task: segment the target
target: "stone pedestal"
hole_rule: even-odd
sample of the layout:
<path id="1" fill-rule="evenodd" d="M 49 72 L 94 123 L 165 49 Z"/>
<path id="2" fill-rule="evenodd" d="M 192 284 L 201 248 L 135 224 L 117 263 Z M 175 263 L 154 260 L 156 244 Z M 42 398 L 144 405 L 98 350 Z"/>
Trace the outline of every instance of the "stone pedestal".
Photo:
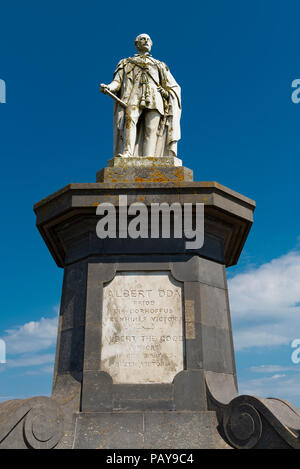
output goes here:
<path id="1" fill-rule="evenodd" d="M 129 158 L 115 157 L 108 161 L 108 166 L 98 172 L 96 178 L 97 182 L 117 183 L 118 182 L 124 183 L 157 182 L 172 182 L 176 184 L 185 181 L 193 181 L 193 171 L 182 166 L 182 162 L 179 158 L 173 157 L 133 157 Z"/>
<path id="2" fill-rule="evenodd" d="M 225 266 L 236 263 L 252 222 L 254 202 L 215 183 L 196 183 L 192 181 L 192 172 L 167 159 L 153 159 L 150 166 L 144 166 L 142 159 L 115 159 L 101 172 L 104 182 L 95 184 L 73 184 L 36 205 L 37 224 L 58 265 L 65 268 L 54 382 L 54 395 L 61 379 L 77 380 L 81 386 L 81 400 L 76 419 L 75 447 L 119 448 L 138 447 L 201 448 L 227 446 L 217 431 L 216 413 L 209 408 L 205 377 L 207 371 L 228 375 L 235 387 L 236 377 L 229 310 Z M 175 202 L 205 203 L 205 244 L 199 251 L 185 250 L 185 239 L 99 239 L 96 235 L 96 208 L 99 203 L 108 201 L 118 207 L 118 195 L 127 195 L 128 204 L 141 201 L 149 207 L 152 202 L 171 204 Z M 110 170 L 119 170 L 119 181 L 112 182 Z M 153 171 L 160 174 L 164 182 L 153 181 Z M 186 171 L 189 180 L 182 180 L 179 171 Z M 145 181 L 134 182 L 142 174 Z M 68 394 L 68 386 L 59 391 Z M 174 182 L 168 181 L 172 172 Z"/>
<path id="3" fill-rule="evenodd" d="M 0 427 L 3 447 L 12 446 L 12 440 L 26 447 L 87 448 L 180 448 L 281 447 L 300 446 L 297 438 L 291 436 L 300 425 L 300 415 L 288 405 L 274 400 L 260 400 L 246 396 L 238 396 L 226 276 L 226 267 L 236 264 L 250 230 L 255 205 L 253 201 L 215 182 L 193 182 L 191 171 L 180 166 L 173 166 L 180 161 L 151 161 L 151 167 L 130 159 L 126 162 L 115 159 L 97 175 L 98 183 L 70 184 L 35 205 L 37 226 L 57 265 L 64 268 L 64 274 L 52 398 L 41 402 L 26 401 L 12 407 L 18 425 L 14 429 L 1 427 L 1 404 L 0 409 Z M 119 210 L 119 198 L 126 195 L 128 203 L 142 202 L 148 207 L 153 203 L 204 203 L 204 246 L 195 250 L 187 250 L 184 238 L 132 239 L 99 239 L 96 234 L 97 205 L 110 201 Z M 44 441 L 38 436 L 45 434 L 44 426 L 49 414 L 56 415 Z M 40 418 L 35 420 L 35 431 L 26 421 L 38 406 Z M 153 171 L 160 172 L 161 180 L 153 179 Z"/>

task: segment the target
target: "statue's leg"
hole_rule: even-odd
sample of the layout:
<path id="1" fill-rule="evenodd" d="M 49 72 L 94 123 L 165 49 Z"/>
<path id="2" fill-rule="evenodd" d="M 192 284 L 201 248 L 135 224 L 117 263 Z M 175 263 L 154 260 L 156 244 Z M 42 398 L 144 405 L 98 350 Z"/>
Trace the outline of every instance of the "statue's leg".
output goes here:
<path id="1" fill-rule="evenodd" d="M 137 130 L 137 123 L 141 112 L 137 106 L 127 106 L 125 116 L 124 139 L 124 156 L 133 156 L 134 154 Z"/>
<path id="2" fill-rule="evenodd" d="M 157 134 L 160 121 L 162 115 L 156 110 L 145 110 L 145 132 L 143 148 L 143 156 L 149 156 L 153 157 L 157 155 L 155 155 L 155 151 L 157 140 Z"/>

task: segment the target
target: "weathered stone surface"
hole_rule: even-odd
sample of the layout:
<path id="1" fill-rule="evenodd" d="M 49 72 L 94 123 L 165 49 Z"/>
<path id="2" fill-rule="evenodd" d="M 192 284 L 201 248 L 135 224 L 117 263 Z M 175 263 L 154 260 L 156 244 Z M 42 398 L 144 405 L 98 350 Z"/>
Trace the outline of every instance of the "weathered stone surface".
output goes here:
<path id="1" fill-rule="evenodd" d="M 131 157 L 125 158 L 117 156 L 107 161 L 107 167 L 118 167 L 122 168 L 126 170 L 131 167 L 150 167 L 154 168 L 159 167 L 175 167 L 182 166 L 182 160 L 174 156 L 152 157 Z"/>
<path id="2" fill-rule="evenodd" d="M 172 266 L 172 273 L 175 278 L 180 281 L 184 280 L 186 282 L 198 282 L 213 286 L 220 288 L 226 288 L 224 266 L 216 262 L 206 259 L 204 259 L 199 256 L 191 256 L 188 258 L 186 258 L 186 262 L 178 262 Z"/>
<path id="3" fill-rule="evenodd" d="M 206 372 L 206 383 L 208 398 L 209 408 L 216 411 L 218 416 L 219 427 L 224 439 L 235 448 L 240 449 L 300 449 L 299 435 L 300 429 L 300 412 L 291 404 L 283 400 L 270 398 L 266 399 L 261 399 L 257 397 L 245 395 L 238 395 L 234 376 L 230 373 Z"/>
<path id="4" fill-rule="evenodd" d="M 224 289 L 204 284 L 201 284 L 200 287 L 200 293 L 199 291 L 200 300 L 201 322 L 207 326 L 216 327 L 227 330 L 230 328 L 230 321 L 228 304 L 227 291 Z"/>
<path id="5" fill-rule="evenodd" d="M 205 239 L 204 246 L 199 251 L 199 255 L 228 266 L 236 263 L 246 239 L 252 223 L 255 203 L 251 200 L 215 182 L 182 182 L 175 184 L 171 182 L 132 182 L 81 184 L 71 184 L 43 200 L 34 206 L 37 217 L 37 225 L 50 251 L 58 265 L 62 266 L 104 252 L 111 255 L 126 253 L 137 254 L 141 252 L 155 254 L 168 252 L 186 254 L 185 243 L 180 239 L 163 239 L 153 240 L 149 239 L 146 245 L 145 240 L 98 239 L 94 230 L 99 219 L 96 215 L 96 207 L 103 202 L 111 202 L 117 206 L 119 202 L 119 195 L 127 195 L 129 205 L 134 202 L 142 202 L 149 206 L 152 202 L 161 203 L 185 202 L 204 203 L 205 219 Z"/>
<path id="6" fill-rule="evenodd" d="M 203 366 L 205 370 L 218 372 L 221 373 L 235 373 L 235 366 L 231 331 L 215 327 L 202 325 L 203 360 Z"/>
<path id="7" fill-rule="evenodd" d="M 163 166 L 155 165 L 151 166 L 141 165 L 139 166 L 130 166 L 125 170 L 121 167 L 117 166 L 104 168 L 97 173 L 97 182 L 102 183 L 116 183 L 120 182 L 125 183 L 139 183 L 144 182 L 161 183 L 172 182 L 176 184 L 186 181 L 193 181 L 193 171 L 188 168 L 179 165 L 177 166 L 161 165 Z"/>
<path id="8" fill-rule="evenodd" d="M 170 383 L 179 371 L 183 369 L 183 330 L 182 285 L 171 277 L 168 272 L 123 272 L 116 275 L 114 279 L 104 287 L 103 302 L 102 331 L 101 368 L 111 375 L 114 383 Z"/>
<path id="9" fill-rule="evenodd" d="M 203 370 L 184 370 L 175 377 L 174 382 L 174 401 L 175 407 L 177 411 L 192 411 L 207 410 L 207 403 L 205 385 L 203 377 Z"/>
<path id="10" fill-rule="evenodd" d="M 27 449 L 25 448 L 36 449 L 51 449 L 56 447 L 64 436 L 64 421 L 65 419 L 63 409 L 58 403 L 51 399 L 46 397 L 36 397 L 31 399 L 10 401 L 0 404 L 0 448 L 7 449 L 18 448 Z"/>
<path id="11" fill-rule="evenodd" d="M 83 412 L 77 415 L 76 426 L 77 430 L 74 442 L 74 449 L 114 449 L 143 448 L 143 421 L 142 414 L 136 413 L 113 413 L 105 412 L 85 413 Z"/>
<path id="12" fill-rule="evenodd" d="M 215 412 L 136 412 L 100 413 L 80 413 L 77 418 L 77 429 L 74 447 L 80 449 L 98 448 L 115 449 L 133 448 L 140 449 L 144 448 L 183 449 L 211 449 L 216 448 L 221 449 L 230 448 L 217 432 L 217 421 Z"/>
<path id="13" fill-rule="evenodd" d="M 145 413 L 145 448 L 170 449 L 174 448 L 185 449 L 229 449 L 229 447 L 218 433 L 216 416 L 215 412 L 191 412 L 157 413 Z"/>
<path id="14" fill-rule="evenodd" d="M 107 373 L 103 371 L 85 371 L 84 375 L 83 384 L 82 395 L 81 410 L 85 412 L 100 411 L 111 411 L 113 407 L 113 399 L 112 380 L 111 376 Z"/>

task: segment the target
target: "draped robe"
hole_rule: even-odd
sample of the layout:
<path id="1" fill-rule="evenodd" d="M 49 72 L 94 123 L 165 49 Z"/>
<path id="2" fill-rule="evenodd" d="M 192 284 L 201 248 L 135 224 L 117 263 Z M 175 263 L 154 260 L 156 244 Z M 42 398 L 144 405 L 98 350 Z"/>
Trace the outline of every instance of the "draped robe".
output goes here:
<path id="1" fill-rule="evenodd" d="M 181 89 L 170 72 L 166 64 L 155 59 L 148 55 L 147 60 L 149 72 L 146 72 L 151 95 L 151 104 L 144 109 L 157 109 L 161 116 L 160 125 L 157 134 L 157 141 L 156 145 L 155 156 L 159 157 L 164 156 L 170 156 L 170 147 L 172 143 L 176 143 L 181 137 L 180 127 L 181 107 Z M 124 59 L 120 61 L 115 71 L 113 81 L 119 83 L 119 88 L 116 94 L 127 105 L 138 105 L 141 98 L 141 87 L 139 81 L 141 80 L 143 69 L 136 65 L 138 55 L 132 58 Z M 126 117 L 125 108 L 115 101 L 114 108 L 114 157 L 123 153 L 124 143 L 124 128 L 126 124 Z M 144 133 L 143 113 L 137 125 L 137 134 L 135 146 L 134 156 L 142 156 L 141 151 Z M 169 95 L 167 99 L 163 99 L 161 94 L 157 89 L 157 85 L 168 91 Z"/>

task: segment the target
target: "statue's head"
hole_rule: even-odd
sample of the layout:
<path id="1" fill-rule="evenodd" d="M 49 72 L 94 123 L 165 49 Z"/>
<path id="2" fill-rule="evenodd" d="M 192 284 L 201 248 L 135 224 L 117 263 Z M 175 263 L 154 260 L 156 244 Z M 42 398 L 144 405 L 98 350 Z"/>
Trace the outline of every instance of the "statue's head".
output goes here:
<path id="1" fill-rule="evenodd" d="M 149 35 L 147 34 L 141 34 L 137 36 L 135 40 L 135 46 L 138 52 L 150 52 L 151 50 L 152 45 L 152 41 Z"/>

